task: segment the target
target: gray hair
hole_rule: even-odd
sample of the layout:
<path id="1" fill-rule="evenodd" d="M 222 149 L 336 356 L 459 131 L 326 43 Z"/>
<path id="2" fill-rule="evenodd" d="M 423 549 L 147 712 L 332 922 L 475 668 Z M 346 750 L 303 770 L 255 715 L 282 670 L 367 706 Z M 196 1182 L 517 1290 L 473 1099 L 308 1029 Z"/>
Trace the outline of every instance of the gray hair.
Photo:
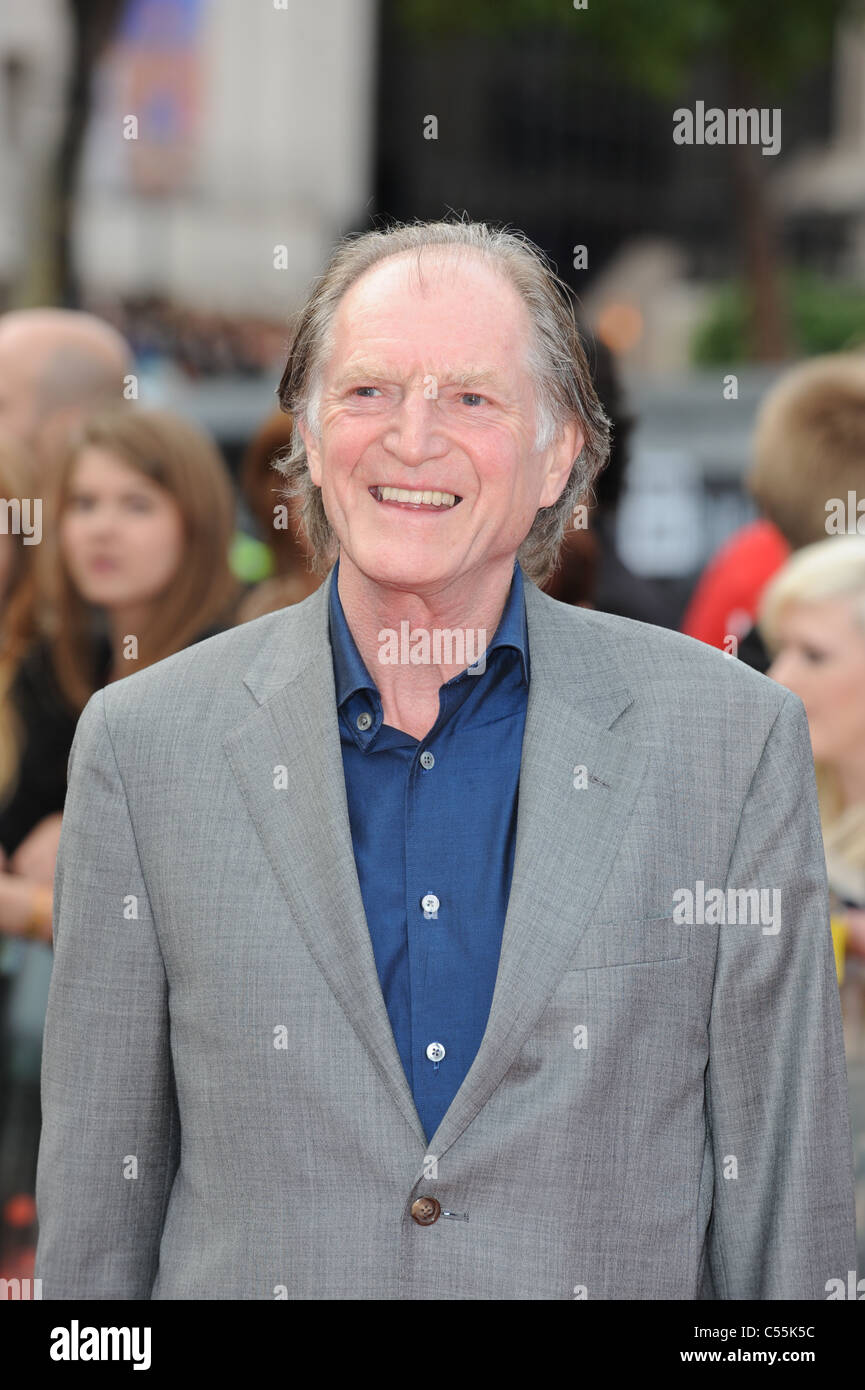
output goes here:
<path id="1" fill-rule="evenodd" d="M 566 486 L 554 504 L 539 510 L 516 555 L 525 574 L 539 586 L 554 572 L 568 524 L 580 499 L 585 497 L 609 457 L 610 425 L 595 391 L 586 355 L 577 329 L 568 286 L 559 278 L 542 252 L 522 233 L 460 220 L 393 225 L 385 231 L 371 231 L 341 240 L 300 315 L 277 394 L 281 408 L 294 416 L 290 449 L 273 463 L 287 481 L 282 495 L 301 499 L 301 520 L 309 541 L 314 570 L 326 574 L 338 554 L 338 541 L 324 510 L 320 489 L 311 480 L 299 422 L 318 436 L 318 411 L 324 365 L 332 348 L 334 318 L 344 293 L 368 270 L 385 259 L 402 253 L 417 252 L 418 273 L 422 251 L 433 246 L 480 253 L 516 288 L 529 312 L 534 331 L 525 362 L 535 385 L 537 450 L 550 446 L 568 422 L 577 420 L 584 434 L 583 448 L 573 462 Z"/>

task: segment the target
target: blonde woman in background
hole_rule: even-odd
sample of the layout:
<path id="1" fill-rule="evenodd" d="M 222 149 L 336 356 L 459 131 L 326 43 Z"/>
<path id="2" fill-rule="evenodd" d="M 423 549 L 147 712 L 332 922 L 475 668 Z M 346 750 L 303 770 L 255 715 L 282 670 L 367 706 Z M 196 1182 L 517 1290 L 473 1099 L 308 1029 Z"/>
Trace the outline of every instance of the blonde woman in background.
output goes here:
<path id="1" fill-rule="evenodd" d="M 846 931 L 846 957 L 865 958 L 865 535 L 840 535 L 809 545 L 794 553 L 763 592 L 758 625 L 773 659 L 767 674 L 801 697 L 807 712 L 814 759 L 829 884 Z"/>
<path id="2" fill-rule="evenodd" d="M 800 696 L 807 713 L 813 753 L 830 897 L 830 911 L 840 985 L 856 1169 L 856 1198 L 860 1267 L 865 1269 L 865 535 L 834 535 L 796 551 L 763 591 L 758 616 L 758 628 L 773 658 L 767 674 Z"/>

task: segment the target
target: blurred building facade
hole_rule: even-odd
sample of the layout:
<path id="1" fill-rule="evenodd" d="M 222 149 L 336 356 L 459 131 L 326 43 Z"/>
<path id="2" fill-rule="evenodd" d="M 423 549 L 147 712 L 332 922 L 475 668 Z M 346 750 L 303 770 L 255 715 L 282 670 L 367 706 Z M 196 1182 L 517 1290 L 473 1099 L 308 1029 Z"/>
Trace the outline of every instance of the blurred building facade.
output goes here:
<path id="1" fill-rule="evenodd" d="M 68 72 L 72 34 L 66 7 L 61 0 L 31 0 L 25 4 L 6 4 L 0 11 L 0 184 L 0 285 L 9 299 L 21 277 L 30 243 L 42 212 L 42 200 L 64 118 L 63 95 Z"/>
<path id="2" fill-rule="evenodd" d="M 620 542 L 636 571 L 673 578 L 681 589 L 727 534 L 754 513 L 740 486 L 756 407 L 773 373 L 739 366 L 736 399 L 722 395 L 725 367 L 695 373 L 690 360 L 694 332 L 718 283 L 739 271 L 739 255 L 726 149 L 674 145 L 671 116 L 678 104 L 726 104 L 723 76 L 710 59 L 689 75 L 685 90 L 669 101 L 651 97 L 618 79 L 590 42 L 538 26 L 523 34 L 432 36 L 406 26 L 399 0 L 126 0 L 114 40 L 97 65 L 71 233 L 83 301 L 128 333 L 154 397 L 213 428 L 232 462 L 271 403 L 286 326 L 339 235 L 389 217 L 439 217 L 451 210 L 520 227 L 549 253 L 577 294 L 586 323 L 596 330 L 618 308 L 615 349 L 637 422 L 631 443 L 633 466 L 620 520 Z M 865 279 L 865 39 L 861 28 L 840 29 L 833 57 L 784 94 L 782 151 L 761 161 L 780 220 L 784 256 L 831 277 Z M 73 43 L 66 0 L 10 0 L 0 13 L 0 291 L 18 286 L 44 212 L 41 198 L 64 119 L 64 91 Z M 246 314 L 271 322 L 237 324 Z"/>
<path id="3" fill-rule="evenodd" d="M 83 297 L 156 295 L 210 311 L 284 315 L 300 299 L 336 237 L 363 216 L 371 193 L 376 30 L 375 0 L 331 0 L 320 6 L 297 0 L 247 4 L 233 0 L 127 0 L 115 39 L 98 64 L 72 230 Z M 36 199 L 63 120 L 64 80 L 69 68 L 71 35 L 63 0 L 27 0 L 5 5 L 0 16 L 0 118 L 15 138 L 0 143 L 0 180 L 5 193 L 0 221 L 0 283 L 14 282 L 33 237 Z"/>

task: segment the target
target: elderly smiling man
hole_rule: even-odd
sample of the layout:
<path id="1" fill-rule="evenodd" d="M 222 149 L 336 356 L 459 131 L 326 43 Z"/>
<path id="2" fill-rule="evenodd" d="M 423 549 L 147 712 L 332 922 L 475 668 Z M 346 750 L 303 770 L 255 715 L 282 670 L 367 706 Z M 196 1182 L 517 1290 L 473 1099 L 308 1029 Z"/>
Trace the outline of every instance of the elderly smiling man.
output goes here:
<path id="1" fill-rule="evenodd" d="M 761 675 L 681 634 L 557 603 L 540 592 L 577 503 L 604 462 L 608 433 L 564 292 L 538 251 L 517 235 L 456 221 L 377 231 L 341 244 L 300 319 L 279 393 L 296 426 L 285 472 L 327 580 L 313 596 L 178 654 L 91 697 L 75 736 L 56 884 L 56 956 L 44 1047 L 37 1270 L 45 1298 L 210 1299 L 821 1299 L 855 1267 L 852 1162 L 844 1060 L 810 742 L 801 700 Z M 729 890 L 780 895 L 779 930 L 719 910 Z M 483 659 L 465 661 L 471 634 Z"/>

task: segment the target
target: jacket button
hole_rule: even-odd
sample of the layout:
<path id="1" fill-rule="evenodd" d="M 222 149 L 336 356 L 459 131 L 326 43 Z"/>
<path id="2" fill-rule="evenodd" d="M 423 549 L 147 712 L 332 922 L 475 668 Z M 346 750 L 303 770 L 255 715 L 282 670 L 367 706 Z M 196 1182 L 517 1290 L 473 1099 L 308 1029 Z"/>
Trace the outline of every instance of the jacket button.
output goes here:
<path id="1" fill-rule="evenodd" d="M 433 1224 L 439 1217 L 441 1210 L 440 1202 L 435 1198 L 426 1196 L 416 1199 L 411 1205 L 411 1216 L 416 1223 L 425 1226 Z"/>

